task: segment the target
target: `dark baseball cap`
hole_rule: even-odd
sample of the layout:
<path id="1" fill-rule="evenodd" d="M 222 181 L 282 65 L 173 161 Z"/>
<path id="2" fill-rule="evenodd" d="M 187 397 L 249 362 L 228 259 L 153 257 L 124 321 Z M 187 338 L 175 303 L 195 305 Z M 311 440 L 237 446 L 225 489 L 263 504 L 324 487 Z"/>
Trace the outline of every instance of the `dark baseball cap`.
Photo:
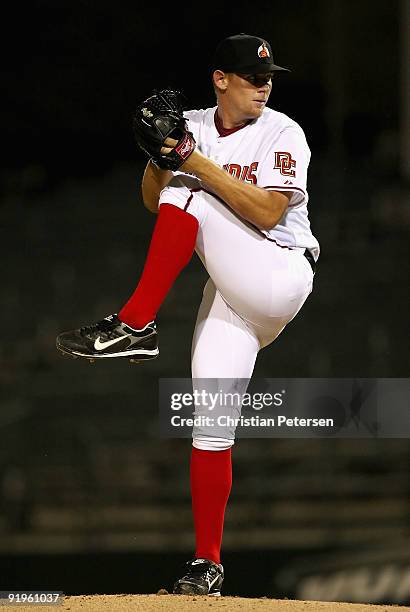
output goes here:
<path id="1" fill-rule="evenodd" d="M 224 39 L 218 45 L 215 52 L 213 62 L 213 70 L 221 70 L 225 72 L 232 72 L 248 74 L 264 73 L 274 71 L 289 71 L 288 69 L 274 64 L 271 47 L 267 41 L 259 37 L 242 33 Z"/>

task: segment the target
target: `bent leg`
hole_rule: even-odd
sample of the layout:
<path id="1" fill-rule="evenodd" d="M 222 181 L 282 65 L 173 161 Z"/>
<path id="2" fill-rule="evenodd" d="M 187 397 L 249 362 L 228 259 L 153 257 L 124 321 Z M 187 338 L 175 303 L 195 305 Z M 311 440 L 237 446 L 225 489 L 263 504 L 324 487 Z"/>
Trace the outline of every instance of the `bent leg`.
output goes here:
<path id="1" fill-rule="evenodd" d="M 198 181 L 187 176 L 182 178 L 174 177 L 170 185 L 161 192 L 159 211 L 143 271 L 136 289 L 128 301 L 121 309 L 118 316 L 121 321 L 136 329 L 141 329 L 146 323 L 153 321 L 169 290 L 184 267 L 189 263 L 196 245 L 199 224 L 202 219 L 202 211 L 201 202 L 197 197 L 195 202 L 187 213 L 186 204 L 192 197 L 192 189 L 198 188 Z"/>
<path id="2" fill-rule="evenodd" d="M 130 298 L 120 311 L 118 316 L 120 320 L 135 329 L 142 329 L 148 322 L 153 321 L 169 290 L 182 270 L 188 263 L 192 256 L 197 238 L 198 222 L 196 218 L 190 214 L 171 204 L 164 204 L 160 209 L 152 237 L 142 275 L 134 292 Z"/>

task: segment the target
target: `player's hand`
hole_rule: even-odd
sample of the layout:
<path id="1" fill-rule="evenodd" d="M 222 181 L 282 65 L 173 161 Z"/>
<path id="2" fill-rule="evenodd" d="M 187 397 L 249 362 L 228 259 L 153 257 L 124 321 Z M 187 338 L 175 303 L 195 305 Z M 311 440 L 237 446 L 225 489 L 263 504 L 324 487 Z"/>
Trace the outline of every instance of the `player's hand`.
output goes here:
<path id="1" fill-rule="evenodd" d="M 152 94 L 138 105 L 134 114 L 132 126 L 136 143 L 158 168 L 177 171 L 193 152 L 196 144 L 193 135 L 187 128 L 187 120 L 184 116 L 183 111 L 185 103 L 185 98 L 181 92 L 171 89 L 154 90 Z M 172 134 L 173 138 L 169 139 Z"/>
<path id="2" fill-rule="evenodd" d="M 164 142 L 165 145 L 169 145 L 161 148 L 161 153 L 163 154 L 167 154 L 171 152 L 174 147 L 178 144 L 178 141 L 174 139 L 170 138 L 166 138 Z"/>
<path id="3" fill-rule="evenodd" d="M 196 162 L 199 157 L 204 157 L 199 153 L 198 149 L 195 149 L 185 162 L 181 165 L 179 169 L 184 172 L 195 173 L 196 166 Z M 177 140 L 171 138 L 167 138 L 164 142 L 164 144 L 169 145 L 161 148 L 161 153 L 166 155 L 178 144 Z"/>

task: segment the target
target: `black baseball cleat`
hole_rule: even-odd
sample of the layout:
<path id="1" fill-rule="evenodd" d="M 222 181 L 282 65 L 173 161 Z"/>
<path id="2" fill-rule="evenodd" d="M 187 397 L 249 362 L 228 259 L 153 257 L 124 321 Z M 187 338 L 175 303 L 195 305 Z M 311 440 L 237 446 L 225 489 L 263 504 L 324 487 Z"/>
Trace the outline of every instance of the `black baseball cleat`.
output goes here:
<path id="1" fill-rule="evenodd" d="M 224 578 L 224 571 L 223 566 L 207 559 L 200 558 L 191 560 L 185 564 L 186 570 L 184 576 L 175 582 L 173 590 L 173 594 L 196 595 L 220 596 L 222 583 Z"/>
<path id="2" fill-rule="evenodd" d="M 67 355 L 85 358 L 92 362 L 96 359 L 117 358 L 127 358 L 135 362 L 157 358 L 159 352 L 157 338 L 156 323 L 152 321 L 139 330 L 134 329 L 121 322 L 115 313 L 98 322 L 75 330 L 62 333 L 56 338 L 56 346 L 58 350 Z"/>

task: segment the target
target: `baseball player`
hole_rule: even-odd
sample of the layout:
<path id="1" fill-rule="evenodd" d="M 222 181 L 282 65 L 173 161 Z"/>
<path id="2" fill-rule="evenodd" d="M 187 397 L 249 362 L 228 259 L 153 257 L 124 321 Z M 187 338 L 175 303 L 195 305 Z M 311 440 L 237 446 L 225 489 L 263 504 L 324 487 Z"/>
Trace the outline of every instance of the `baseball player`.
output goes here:
<path id="1" fill-rule="evenodd" d="M 159 354 L 155 318 L 171 286 L 196 251 L 209 275 L 200 305 L 192 342 L 192 381 L 211 379 L 223 385 L 225 391 L 237 388 L 238 381 L 251 379 L 258 351 L 273 342 L 299 311 L 311 292 L 316 262 L 319 256 L 319 244 L 311 232 L 307 209 L 308 195 L 306 186 L 310 152 L 303 130 L 293 119 L 267 106 L 274 74 L 287 70 L 274 63 L 270 44 L 260 37 L 240 34 L 223 39 L 215 51 L 212 77 L 217 103 L 213 108 L 185 111 L 183 119 L 187 129 L 180 135 L 176 131 L 163 140 L 160 150 L 154 148 L 152 136 L 141 138 L 139 144 L 150 156 L 142 181 L 142 194 L 145 207 L 158 215 L 142 274 L 134 293 L 119 311 L 94 324 L 61 334 L 57 339 L 57 348 L 73 356 L 89 359 L 125 358 L 138 361 L 156 358 Z M 234 428 L 214 432 L 194 426 L 191 460 L 191 490 L 196 542 L 195 556 L 186 565 L 183 575 L 174 585 L 174 593 L 220 595 L 224 574 L 220 554 L 225 510 L 231 487 L 231 450 L 235 436 Z M 140 131 L 152 127 L 156 110 L 161 104 L 158 95 L 141 106 Z"/>

